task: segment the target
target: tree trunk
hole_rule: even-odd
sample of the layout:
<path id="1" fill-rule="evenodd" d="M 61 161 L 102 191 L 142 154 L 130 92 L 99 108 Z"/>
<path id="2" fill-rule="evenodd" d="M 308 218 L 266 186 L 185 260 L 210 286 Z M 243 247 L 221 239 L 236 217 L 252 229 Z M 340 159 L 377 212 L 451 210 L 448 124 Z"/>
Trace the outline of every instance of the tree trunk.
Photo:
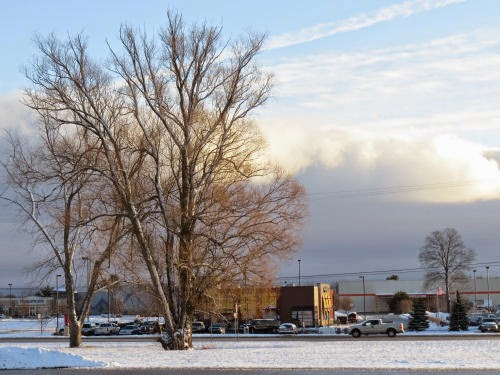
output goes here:
<path id="1" fill-rule="evenodd" d="M 70 348 L 80 347 L 81 343 L 81 331 L 80 324 L 76 312 L 75 291 L 72 276 L 70 273 L 66 278 L 67 308 L 66 314 L 68 314 L 69 320 L 69 334 Z"/>
<path id="2" fill-rule="evenodd" d="M 75 348 L 80 347 L 82 340 L 81 335 L 81 331 L 79 322 L 76 320 L 70 319 L 69 326 L 69 336 L 70 346 L 71 348 Z"/>
<path id="3" fill-rule="evenodd" d="M 169 335 L 166 333 L 160 336 L 159 340 L 162 346 L 166 350 L 186 350 L 192 348 L 192 337 L 190 331 L 187 329 L 182 329 L 174 332 L 173 335 Z"/>

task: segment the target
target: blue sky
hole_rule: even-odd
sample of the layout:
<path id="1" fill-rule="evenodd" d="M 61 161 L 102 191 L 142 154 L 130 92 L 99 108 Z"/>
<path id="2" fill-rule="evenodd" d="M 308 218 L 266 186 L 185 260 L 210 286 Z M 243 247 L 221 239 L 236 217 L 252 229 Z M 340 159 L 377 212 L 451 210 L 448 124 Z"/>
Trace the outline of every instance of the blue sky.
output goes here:
<path id="1" fill-rule="evenodd" d="M 433 230 L 455 226 L 467 245 L 476 249 L 479 263 L 500 262 L 500 169 L 500 2 L 493 0 L 424 0 L 390 1 L 364 0 L 236 2 L 230 1 L 21 1 L 3 2 L 0 15 L 0 128 L 19 127 L 29 123 L 29 114 L 18 104 L 21 90 L 27 83 L 20 68 L 29 63 L 35 51 L 32 39 L 36 33 L 43 35 L 53 32 L 61 36 L 83 31 L 88 37 L 92 52 L 101 59 L 106 56 L 106 40 L 114 47 L 119 27 L 124 22 L 156 33 L 162 26 L 168 8 L 182 12 L 187 23 L 206 21 L 211 24 L 221 24 L 226 38 L 236 38 L 245 31 L 267 33 L 267 41 L 258 63 L 276 75 L 273 97 L 255 116 L 269 142 L 270 156 L 300 178 L 309 194 L 310 218 L 305 230 L 303 250 L 290 262 L 284 262 L 280 276 L 296 275 L 297 260 L 300 256 L 303 274 L 336 274 L 418 267 L 417 254 L 425 236 Z M 4 258 L 0 284 L 19 277 L 29 259 L 30 240 L 15 230 L 14 220 L 5 209 L 1 215 L 0 250 Z M 24 257 L 12 256 L 12 248 Z M 493 265 L 490 274 L 500 274 Z"/>

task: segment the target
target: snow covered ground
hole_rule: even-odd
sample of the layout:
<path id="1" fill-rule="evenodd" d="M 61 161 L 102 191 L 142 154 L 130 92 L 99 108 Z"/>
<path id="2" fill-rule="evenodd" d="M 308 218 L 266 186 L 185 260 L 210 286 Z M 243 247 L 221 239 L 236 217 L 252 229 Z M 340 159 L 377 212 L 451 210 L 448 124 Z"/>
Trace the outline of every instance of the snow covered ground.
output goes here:
<path id="1" fill-rule="evenodd" d="M 157 342 L 87 342 L 80 348 L 70 349 L 66 340 L 59 342 L 21 343 L 0 343 L 0 369 L 11 369 L 51 367 L 150 368 L 255 368 L 328 369 L 429 369 L 494 370 L 500 368 L 500 337 L 496 334 L 484 334 L 491 339 L 483 340 L 464 340 L 457 336 L 456 340 L 408 341 L 392 340 L 388 338 L 378 341 L 362 341 L 351 339 L 346 341 L 302 340 L 244 340 L 236 338 L 222 341 L 212 340 L 195 341 L 193 350 L 173 352 L 164 351 Z M 423 335 L 431 333 L 439 333 L 445 335 L 454 334 L 440 327 L 432 327 L 429 331 L 412 335 Z M 15 333 L 2 333 L 0 337 L 19 336 Z M 467 335 L 477 333 L 477 329 L 471 328 Z M 35 326 L 29 336 L 36 337 Z M 328 334 L 328 330 L 324 330 L 323 335 Z M 16 322 L 9 322 L 13 327 Z M 5 326 L 2 321 L 0 327 Z"/>
<path id="2" fill-rule="evenodd" d="M 50 367 L 108 367 L 131 368 L 235 368 L 346 369 L 464 369 L 472 370 L 487 369 L 500 369 L 500 340 L 489 340 L 469 341 L 465 340 L 437 341 L 396 341 L 387 339 L 380 341 L 358 341 L 353 339 L 349 341 L 254 341 L 229 341 L 195 342 L 194 349 L 187 351 L 164 351 L 158 343 L 127 342 L 97 343 L 86 344 L 77 349 L 70 349 L 66 343 L 18 344 L 0 344 L 0 369 L 12 369 Z"/>

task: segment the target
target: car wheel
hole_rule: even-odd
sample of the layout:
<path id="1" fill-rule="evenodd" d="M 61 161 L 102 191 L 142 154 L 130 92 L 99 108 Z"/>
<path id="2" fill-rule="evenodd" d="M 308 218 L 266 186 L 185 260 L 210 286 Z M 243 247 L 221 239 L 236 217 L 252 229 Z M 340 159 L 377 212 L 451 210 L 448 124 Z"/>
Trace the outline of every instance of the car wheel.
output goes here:
<path id="1" fill-rule="evenodd" d="M 390 337 L 395 337 L 396 335 L 396 330 L 394 329 L 388 329 L 387 334 Z"/>
<path id="2" fill-rule="evenodd" d="M 361 336 L 361 332 L 358 330 L 356 329 L 351 332 L 352 337 L 357 338 L 359 338 Z"/>

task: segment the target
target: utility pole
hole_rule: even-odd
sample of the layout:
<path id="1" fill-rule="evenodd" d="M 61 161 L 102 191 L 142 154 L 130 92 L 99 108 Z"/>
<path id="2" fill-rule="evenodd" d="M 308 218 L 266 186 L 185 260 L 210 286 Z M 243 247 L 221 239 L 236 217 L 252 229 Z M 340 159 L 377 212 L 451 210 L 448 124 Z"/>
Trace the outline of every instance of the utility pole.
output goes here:
<path id="1" fill-rule="evenodd" d="M 14 284 L 10 283 L 8 284 L 9 286 L 9 317 L 12 317 L 12 285 Z"/>
<path id="2" fill-rule="evenodd" d="M 489 274 L 489 266 L 486 266 L 487 280 L 487 299 L 488 297 L 487 308 L 489 312 L 490 310 L 490 291 Z"/>
<path id="3" fill-rule="evenodd" d="M 297 260 L 298 264 L 298 286 L 301 286 L 301 260 L 300 258 Z"/>
<path id="4" fill-rule="evenodd" d="M 59 298 L 59 285 L 58 281 L 61 276 L 62 276 L 61 274 L 57 274 L 56 277 L 56 333 L 58 336 L 59 332 L 59 306 L 58 302 Z"/>
<path id="5" fill-rule="evenodd" d="M 362 275 L 358 277 L 362 279 L 363 293 L 363 313 L 365 321 L 367 319 L 366 314 L 366 298 L 365 281 L 365 277 L 366 276 Z"/>
<path id="6" fill-rule="evenodd" d="M 473 270 L 474 282 L 474 307 L 477 312 L 477 295 L 476 278 L 476 269 Z"/>
<path id="7" fill-rule="evenodd" d="M 90 258 L 87 256 L 83 256 L 82 259 L 86 264 L 86 289 L 87 299 L 89 295 L 90 274 Z M 89 321 L 90 307 L 89 309 L 89 314 L 87 314 L 87 321 Z M 90 304 L 91 300 L 90 302 L 89 300 L 89 306 Z"/>

